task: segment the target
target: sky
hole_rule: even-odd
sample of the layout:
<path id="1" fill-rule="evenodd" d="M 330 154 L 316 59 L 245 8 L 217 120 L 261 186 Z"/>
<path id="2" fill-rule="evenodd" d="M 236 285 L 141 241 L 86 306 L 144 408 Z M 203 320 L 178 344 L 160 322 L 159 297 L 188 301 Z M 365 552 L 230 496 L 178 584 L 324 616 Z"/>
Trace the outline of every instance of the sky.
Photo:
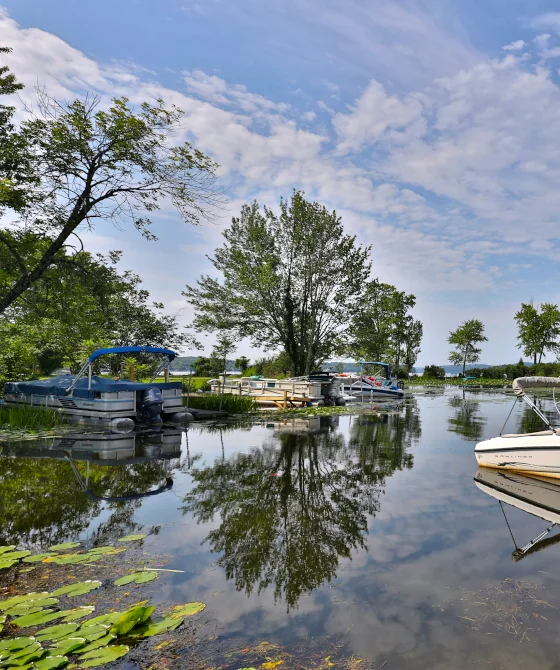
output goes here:
<path id="1" fill-rule="evenodd" d="M 14 48 L 4 59 L 31 94 L 37 83 L 64 101 L 92 90 L 104 98 L 125 95 L 135 104 L 160 97 L 183 108 L 189 140 L 220 163 L 220 178 L 229 198 L 214 220 L 195 227 L 184 225 L 172 209 L 163 208 L 153 221 L 158 242 L 148 242 L 131 228 L 119 230 L 104 222 L 83 234 L 89 251 L 123 250 L 122 267 L 139 272 L 152 296 L 188 326 L 193 316 L 180 291 L 213 268 L 206 257 L 220 244 L 221 233 L 245 202 L 253 200 L 272 206 L 296 187 L 340 214 L 347 230 L 373 248 L 373 275 L 418 297 L 414 315 L 424 322 L 424 339 L 418 365 L 447 363 L 449 332 L 467 318 L 482 319 L 488 337 L 480 361 L 491 365 L 519 360 L 514 316 L 522 302 L 556 302 L 560 243 L 560 16 L 557 3 L 546 0 L 428 0 L 158 0 L 98 0 L 95 4 L 63 0 L 0 0 L 0 44 Z M 236 354 L 260 355 L 244 341 Z M 212 337 L 201 338 L 208 353 Z"/>

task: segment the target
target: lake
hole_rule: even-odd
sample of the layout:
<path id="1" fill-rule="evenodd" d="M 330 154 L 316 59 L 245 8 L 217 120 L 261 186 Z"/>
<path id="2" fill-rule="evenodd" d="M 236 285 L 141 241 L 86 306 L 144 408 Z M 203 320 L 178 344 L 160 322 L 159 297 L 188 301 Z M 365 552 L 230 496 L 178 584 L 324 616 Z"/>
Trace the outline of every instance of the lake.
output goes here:
<path id="1" fill-rule="evenodd" d="M 0 445 L 0 543 L 38 550 L 69 539 L 104 545 L 127 533 L 148 532 L 142 551 L 168 555 L 167 568 L 184 571 L 165 574 L 150 591 L 154 601 L 202 601 L 222 667 L 243 668 L 241 657 L 226 652 L 263 644 L 278 645 L 286 654 L 282 667 L 423 668 L 557 668 L 560 596 L 556 574 L 560 545 L 549 540 L 520 559 L 511 553 L 546 529 L 548 522 L 499 502 L 476 486 L 475 442 L 499 433 L 512 405 L 512 397 L 502 393 L 436 389 L 410 395 L 399 411 L 266 422 L 190 425 L 188 430 L 114 437 L 100 460 L 67 459 L 70 449 L 88 451 L 91 435 L 76 441 L 70 435 L 47 450 L 32 442 Z M 508 432 L 539 428 L 519 402 L 509 419 Z M 205 653 L 208 660 L 213 654 L 207 635 Z M 542 400 L 544 409 L 553 411 L 551 400 Z"/>

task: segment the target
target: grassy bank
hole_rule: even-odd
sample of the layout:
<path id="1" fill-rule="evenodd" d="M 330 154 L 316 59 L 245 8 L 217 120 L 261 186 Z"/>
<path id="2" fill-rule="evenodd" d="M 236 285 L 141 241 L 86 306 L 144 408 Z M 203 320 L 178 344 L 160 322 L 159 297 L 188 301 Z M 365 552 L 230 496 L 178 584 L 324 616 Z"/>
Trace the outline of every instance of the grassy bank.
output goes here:
<path id="1" fill-rule="evenodd" d="M 490 379 L 482 378 L 466 380 L 458 378 L 449 378 L 441 379 L 418 377 L 414 377 L 405 381 L 406 387 L 421 386 L 451 386 L 485 388 L 502 388 L 511 386 L 512 380 L 502 379 Z"/>
<path id="2" fill-rule="evenodd" d="M 232 414 L 241 414 L 253 412 L 257 409 L 257 405 L 253 399 L 245 396 L 236 396 L 228 394 L 224 394 L 222 400 L 222 405 L 221 409 Z M 189 396 L 189 407 L 196 409 L 204 409 L 216 411 L 220 409 L 220 396 L 217 394 L 197 394 Z"/>
<path id="3" fill-rule="evenodd" d="M 66 423 L 63 416 L 59 413 L 53 410 L 45 408 L 29 406 L 13 406 L 0 404 L 0 430 L 5 431 L 18 431 L 22 430 L 33 433 L 48 431 Z"/>

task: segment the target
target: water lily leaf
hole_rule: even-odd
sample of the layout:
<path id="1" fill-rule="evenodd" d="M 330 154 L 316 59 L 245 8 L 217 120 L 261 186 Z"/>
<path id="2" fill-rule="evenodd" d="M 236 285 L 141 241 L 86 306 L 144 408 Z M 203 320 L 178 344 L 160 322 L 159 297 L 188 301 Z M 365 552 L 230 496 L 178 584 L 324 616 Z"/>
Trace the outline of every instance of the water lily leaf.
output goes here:
<path id="1" fill-rule="evenodd" d="M 42 649 L 40 642 L 35 641 L 23 649 L 11 653 L 10 659 L 14 659 L 19 658 L 30 655 L 34 653 L 40 649 Z"/>
<path id="2" fill-rule="evenodd" d="M 267 670 L 272 670 L 280 665 L 281 665 L 285 662 L 282 660 L 277 660 L 279 661 L 274 661 L 266 662 L 261 664 L 261 667 L 266 669 Z"/>
<path id="3" fill-rule="evenodd" d="M 60 565 L 72 564 L 76 564 L 86 562 L 92 562 L 99 559 L 101 556 L 73 553 L 75 554 L 56 555 L 49 558 L 43 560 L 44 563 L 54 563 Z"/>
<path id="4" fill-rule="evenodd" d="M 52 557 L 54 554 L 50 553 L 46 552 L 48 553 L 42 553 L 29 556 L 23 558 L 23 562 L 26 563 L 31 563 L 43 561 L 46 558 Z"/>
<path id="5" fill-rule="evenodd" d="M 117 540 L 120 542 L 127 542 L 138 541 L 143 539 L 147 537 L 147 535 L 145 534 L 129 534 L 129 535 L 122 537 Z"/>
<path id="6" fill-rule="evenodd" d="M 149 637 L 160 634 L 164 632 L 174 630 L 184 623 L 182 618 L 178 620 L 170 618 L 165 618 L 160 620 L 139 628 L 137 634 L 140 637 Z"/>
<path id="7" fill-rule="evenodd" d="M 102 546 L 98 547 L 92 548 L 88 550 L 88 553 L 92 554 L 97 553 L 101 554 L 105 554 L 115 552 L 116 548 L 112 546 Z M 121 552 L 122 549 L 117 550 Z"/>
<path id="8" fill-rule="evenodd" d="M 31 609 L 36 612 L 48 606 L 58 604 L 58 598 L 45 598 L 30 601 L 26 601 L 18 604 L 14 607 L 6 611 L 7 614 L 11 616 L 21 616 L 32 613 Z"/>
<path id="9" fill-rule="evenodd" d="M 40 647 L 28 655 L 24 655 L 18 658 L 12 657 L 6 661 L 2 661 L 0 665 L 11 667 L 18 667 L 25 666 L 36 660 L 40 659 L 47 654 L 46 650 L 39 646 Z"/>
<path id="10" fill-rule="evenodd" d="M 38 640 L 44 641 L 45 640 L 50 640 L 55 641 L 74 633 L 79 628 L 79 624 L 71 623 L 66 623 L 62 624 L 59 624 L 45 628 L 37 632 L 36 636 Z"/>
<path id="11" fill-rule="evenodd" d="M 5 610 L 10 609 L 21 603 L 29 601 L 37 600 L 46 598 L 51 595 L 47 592 L 29 592 L 31 593 L 11 597 L 7 599 L 0 602 L 0 610 Z"/>
<path id="12" fill-rule="evenodd" d="M 2 545 L 4 546 L 0 546 L 0 555 L 4 554 L 5 552 L 9 552 L 14 550 L 15 548 L 16 550 L 16 545 Z"/>
<path id="13" fill-rule="evenodd" d="M 7 651 L 11 653 L 17 650 L 23 649 L 31 645 L 36 641 L 34 637 L 17 637 L 12 639 L 0 640 L 0 652 Z"/>
<path id="14" fill-rule="evenodd" d="M 206 604 L 199 602 L 192 602 L 182 605 L 178 605 L 172 608 L 168 614 L 171 618 L 176 619 L 196 614 L 206 608 Z"/>
<path id="15" fill-rule="evenodd" d="M 49 547 L 49 551 L 62 551 L 80 546 L 80 542 L 66 542 Z"/>
<path id="16" fill-rule="evenodd" d="M 100 587 L 102 583 L 97 580 L 87 580 L 83 582 L 79 582 L 62 587 L 53 592 L 52 595 L 55 596 L 67 595 L 68 597 L 72 597 L 85 594 Z"/>
<path id="17" fill-rule="evenodd" d="M 116 639 L 116 635 L 108 632 L 105 636 L 101 637 L 94 641 L 89 644 L 80 651 L 80 654 L 85 653 L 107 646 L 111 642 Z"/>
<path id="18" fill-rule="evenodd" d="M 34 667 L 38 670 L 55 670 L 58 668 L 62 668 L 68 664 L 68 658 L 63 655 L 58 655 L 56 656 L 48 656 L 34 663 Z"/>
<path id="19" fill-rule="evenodd" d="M 92 642 L 104 636 L 108 633 L 110 626 L 106 625 L 100 624 L 101 625 L 95 626 L 82 627 L 79 632 L 79 635 L 85 638 L 87 642 Z"/>
<path id="20" fill-rule="evenodd" d="M 106 613 L 85 621 L 82 625 L 82 629 L 91 626 L 96 626 L 100 624 L 111 624 L 117 621 L 122 616 L 123 612 L 112 612 L 110 613 Z"/>
<path id="21" fill-rule="evenodd" d="M 129 647 L 125 645 L 112 645 L 92 651 L 80 657 L 80 661 L 79 666 L 83 668 L 95 667 L 109 663 L 120 658 L 128 653 Z"/>
<path id="22" fill-rule="evenodd" d="M 21 627 L 25 627 L 36 626 L 44 624 L 62 617 L 64 612 L 55 612 L 52 610 L 48 609 L 36 613 L 25 615 L 13 620 L 11 624 Z"/>
<path id="23" fill-rule="evenodd" d="M 83 648 L 86 644 L 86 639 L 82 637 L 77 637 L 73 638 L 66 638 L 57 642 L 53 645 L 57 654 L 64 656 L 71 654 L 78 650 Z"/>
<path id="24" fill-rule="evenodd" d="M 0 570 L 3 570 L 11 568 L 19 562 L 19 559 L 0 559 Z"/>
<path id="25" fill-rule="evenodd" d="M 158 576 L 157 572 L 151 571 L 145 570 L 147 571 L 138 571 L 122 577 L 115 580 L 114 584 L 118 586 L 125 585 L 132 583 L 141 584 L 149 582 L 155 580 Z"/>
<path id="26" fill-rule="evenodd" d="M 2 560 L 7 560 L 20 559 L 29 556 L 31 553 L 31 551 L 25 550 L 16 551 L 6 552 L 2 555 Z"/>
<path id="27" fill-rule="evenodd" d="M 74 609 L 62 611 L 61 613 L 63 616 L 65 622 L 69 622 L 89 615 L 95 610 L 95 606 L 82 606 Z"/>
<path id="28" fill-rule="evenodd" d="M 149 618 L 154 609 L 153 607 L 146 607 L 140 606 L 131 609 L 123 614 L 112 626 L 110 630 L 111 633 L 117 636 L 122 636 L 127 634 L 135 626 Z"/>

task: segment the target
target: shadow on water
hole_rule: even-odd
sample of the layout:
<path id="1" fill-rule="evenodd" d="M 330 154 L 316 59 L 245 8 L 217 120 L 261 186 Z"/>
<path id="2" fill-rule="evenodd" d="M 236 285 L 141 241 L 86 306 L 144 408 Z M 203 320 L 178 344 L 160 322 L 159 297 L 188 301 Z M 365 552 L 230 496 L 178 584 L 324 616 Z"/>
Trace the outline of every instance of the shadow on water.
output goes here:
<path id="1" fill-rule="evenodd" d="M 465 390 L 463 389 L 461 394 L 455 395 L 448 399 L 448 403 L 449 407 L 452 411 L 448 419 L 448 430 L 459 435 L 466 441 L 480 441 L 482 437 L 486 423 L 486 420 L 481 413 L 481 401 L 465 396 Z"/>
<path id="2" fill-rule="evenodd" d="M 335 576 L 341 558 L 349 558 L 353 549 L 365 548 L 369 516 L 375 516 L 380 506 L 379 499 L 388 478 L 396 469 L 411 468 L 413 461 L 407 450 L 421 434 L 419 418 L 412 403 L 402 415 L 352 417 L 348 437 L 338 431 L 338 416 L 272 423 L 273 433 L 259 448 L 219 459 L 211 466 L 193 470 L 194 487 L 184 500 L 183 513 L 192 513 L 199 523 L 208 523 L 219 517 L 219 525 L 209 532 L 204 541 L 212 551 L 221 554 L 218 563 L 239 591 L 260 593 L 271 586 L 276 601 L 284 601 L 288 610 L 296 606 L 301 596 L 312 591 Z"/>
<path id="3" fill-rule="evenodd" d="M 145 498 L 168 490 L 173 482 L 172 475 L 181 455 L 181 431 L 136 431 L 128 433 L 105 433 L 66 434 L 63 438 L 18 442 L 0 446 L 0 544 L 35 545 L 46 546 L 58 543 L 68 537 L 76 537 L 86 529 L 105 505 L 110 511 L 108 518 L 94 531 L 97 540 L 134 531 L 136 527 L 133 517 Z"/>

